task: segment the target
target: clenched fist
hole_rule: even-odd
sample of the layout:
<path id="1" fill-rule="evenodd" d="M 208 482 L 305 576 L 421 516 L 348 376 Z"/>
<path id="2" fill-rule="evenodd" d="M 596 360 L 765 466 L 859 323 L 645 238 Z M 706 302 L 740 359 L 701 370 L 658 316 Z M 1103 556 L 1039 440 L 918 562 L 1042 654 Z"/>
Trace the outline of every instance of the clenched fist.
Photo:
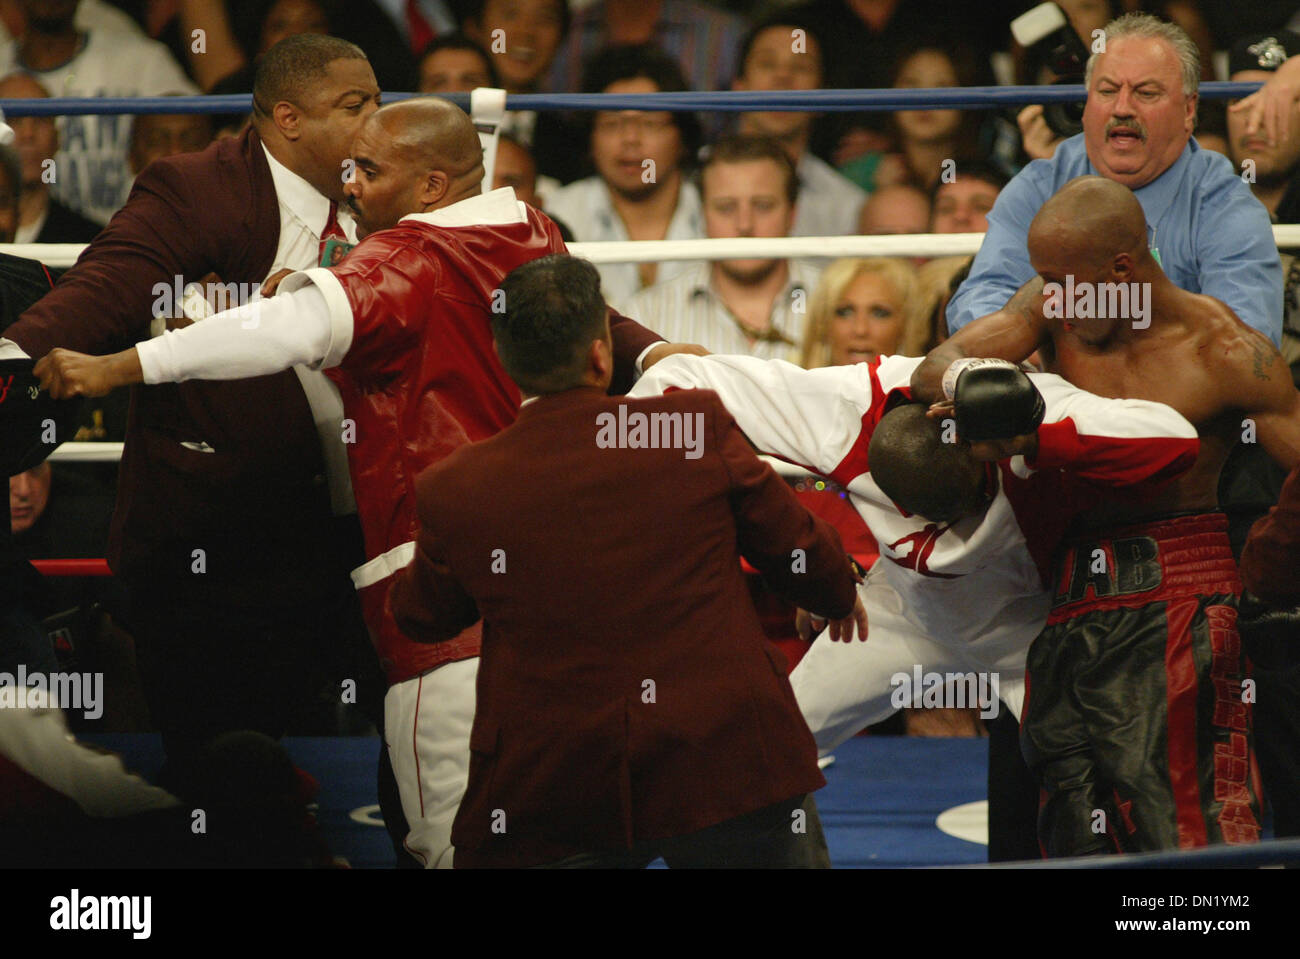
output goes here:
<path id="1" fill-rule="evenodd" d="M 56 347 L 36 363 L 33 372 L 39 377 L 41 388 L 48 390 L 53 399 L 66 399 L 79 396 L 90 397 L 104 397 L 115 388 L 141 382 L 143 378 L 137 352 L 133 349 L 106 356 L 91 356 Z"/>

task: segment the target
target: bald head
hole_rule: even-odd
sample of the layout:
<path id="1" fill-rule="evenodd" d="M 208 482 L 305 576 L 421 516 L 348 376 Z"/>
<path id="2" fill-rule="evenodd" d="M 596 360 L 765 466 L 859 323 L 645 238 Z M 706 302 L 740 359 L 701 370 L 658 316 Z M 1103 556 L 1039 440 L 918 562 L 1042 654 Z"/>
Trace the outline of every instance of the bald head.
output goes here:
<path id="1" fill-rule="evenodd" d="M 1144 212 L 1134 193 L 1123 185 L 1104 177 L 1089 175 L 1071 180 L 1043 205 L 1031 224 L 1028 239 L 1031 261 L 1076 264 L 1080 267 L 1066 272 L 1078 274 L 1104 269 L 1119 254 L 1128 254 L 1136 264 L 1147 251 L 1147 226 Z"/>
<path id="2" fill-rule="evenodd" d="M 401 155 L 413 163 L 428 164 L 453 176 L 463 176 L 482 164 L 482 149 L 478 134 L 469 116 L 454 104 L 438 98 L 413 98 L 382 107 L 367 121 L 367 125 L 377 125 Z"/>
<path id="3" fill-rule="evenodd" d="M 360 236 L 395 226 L 403 217 L 442 208 L 480 193 L 484 177 L 483 154 L 478 134 L 470 118 L 455 105 L 437 98 L 415 98 L 386 106 L 375 112 L 363 125 L 351 150 L 357 171 L 344 188 L 358 222 Z"/>

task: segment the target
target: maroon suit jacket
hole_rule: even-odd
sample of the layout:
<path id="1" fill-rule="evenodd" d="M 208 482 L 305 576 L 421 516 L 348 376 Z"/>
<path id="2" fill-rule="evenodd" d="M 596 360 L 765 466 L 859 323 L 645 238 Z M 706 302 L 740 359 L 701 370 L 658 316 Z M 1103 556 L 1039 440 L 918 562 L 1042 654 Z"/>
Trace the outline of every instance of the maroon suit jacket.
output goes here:
<path id="1" fill-rule="evenodd" d="M 130 585 L 257 607 L 286 609 L 321 600 L 332 589 L 351 588 L 331 542 L 329 498 L 320 443 L 298 376 L 287 371 L 270 376 L 229 382 L 197 382 L 138 387 L 133 392 L 109 548 L 110 567 Z M 146 338 L 160 292 L 215 274 L 222 282 L 259 284 L 271 269 L 279 238 L 279 209 L 271 173 L 257 133 L 251 129 L 239 138 L 218 140 L 202 152 L 153 162 L 137 179 L 127 203 L 51 291 L 9 328 L 7 335 L 35 359 L 57 346 L 92 354 L 114 352 Z M 621 384 L 630 387 L 634 357 L 659 337 L 619 316 L 614 324 Z M 194 575 L 194 549 L 205 551 L 206 574 Z M 206 443 L 211 453 L 193 448 Z"/>
<path id="2" fill-rule="evenodd" d="M 1293 607 L 1300 604 L 1300 467 L 1296 467 L 1287 479 L 1281 491 L 1277 505 L 1253 525 L 1241 555 L 1240 570 L 1245 587 L 1270 605 L 1278 607 Z"/>
<path id="3" fill-rule="evenodd" d="M 416 486 L 421 530 L 414 560 L 389 592 L 393 614 L 412 639 L 443 642 L 483 614 L 483 642 L 468 788 L 453 829 L 457 866 L 523 866 L 692 832 L 821 787 L 815 744 L 794 700 L 781 656 L 767 647 L 739 565 L 742 554 L 793 602 L 827 615 L 846 616 L 854 603 L 854 584 L 837 533 L 798 505 L 792 490 L 755 455 L 713 391 L 691 391 L 638 400 L 615 399 L 583 387 L 524 405 L 516 422 L 492 438 L 462 448 L 421 474 Z M 686 459 L 686 449 L 604 448 L 596 440 L 603 413 L 617 417 L 623 404 L 630 413 L 673 413 L 698 424 L 702 456 Z"/>

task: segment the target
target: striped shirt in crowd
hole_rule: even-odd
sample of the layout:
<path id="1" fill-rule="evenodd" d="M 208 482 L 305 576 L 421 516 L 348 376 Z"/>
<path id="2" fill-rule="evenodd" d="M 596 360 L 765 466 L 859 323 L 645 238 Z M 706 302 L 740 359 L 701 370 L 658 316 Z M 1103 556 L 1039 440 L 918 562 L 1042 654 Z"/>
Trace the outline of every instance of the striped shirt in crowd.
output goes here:
<path id="1" fill-rule="evenodd" d="M 711 286 L 711 263 L 696 264 L 681 275 L 643 290 L 632 298 L 626 313 L 670 342 L 699 344 L 714 353 L 747 355 L 765 359 L 778 359 L 799 363 L 808 314 L 808 304 L 822 270 L 805 260 L 790 259 L 788 282 L 774 302 L 770 317 L 771 327 L 767 335 L 751 343 L 740 323 Z"/>

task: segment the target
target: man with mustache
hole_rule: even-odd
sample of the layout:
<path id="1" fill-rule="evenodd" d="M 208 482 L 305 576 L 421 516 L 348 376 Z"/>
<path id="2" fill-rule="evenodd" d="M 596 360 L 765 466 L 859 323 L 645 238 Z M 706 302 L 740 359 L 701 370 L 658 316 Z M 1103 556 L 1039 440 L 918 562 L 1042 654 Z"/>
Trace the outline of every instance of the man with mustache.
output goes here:
<path id="1" fill-rule="evenodd" d="M 1178 27 L 1146 14 L 1129 14 L 1112 21 L 1106 28 L 1104 52 L 1093 53 L 1086 72 L 1087 98 L 1082 133 L 1061 143 L 1050 160 L 1034 160 L 1005 187 L 988 216 L 988 231 L 969 275 L 947 308 L 950 332 L 1002 308 L 1022 285 L 1039 283 L 1025 247 L 1031 221 L 1046 200 L 1075 177 L 1096 174 L 1123 184 L 1136 194 L 1148 222 L 1148 245 L 1170 279 L 1183 290 L 1210 295 L 1226 303 L 1242 321 L 1280 343 L 1282 320 L 1282 274 L 1267 215 L 1234 170 L 1217 153 L 1203 151 L 1191 135 L 1195 126 L 1200 66 L 1196 44 Z"/>
<path id="2" fill-rule="evenodd" d="M 544 214 L 519 202 L 509 188 L 482 194 L 483 152 L 471 118 L 445 100 L 415 99 L 382 108 L 364 123 L 353 145 L 354 174 L 344 186 L 363 241 L 336 267 L 308 269 L 281 279 L 277 296 L 218 314 L 186 329 L 105 358 L 56 351 L 37 368 L 54 396 L 97 395 L 119 385 L 242 378 L 299 366 L 327 370 L 343 396 L 343 433 L 365 541 L 366 562 L 351 573 L 390 687 L 385 698 L 385 736 L 410 830 L 405 847 L 426 866 L 451 866 L 450 827 L 465 788 L 480 636 L 477 623 L 449 642 L 426 646 L 400 632 L 385 599 L 393 576 L 411 561 L 416 529 L 414 485 L 417 474 L 461 446 L 493 435 L 515 420 L 521 397 L 494 354 L 489 317 L 505 306 L 498 287 L 509 271 L 546 253 L 565 252 L 557 227 Z M 637 370 L 676 350 L 630 319 L 611 316 L 615 392 L 626 392 Z"/>

